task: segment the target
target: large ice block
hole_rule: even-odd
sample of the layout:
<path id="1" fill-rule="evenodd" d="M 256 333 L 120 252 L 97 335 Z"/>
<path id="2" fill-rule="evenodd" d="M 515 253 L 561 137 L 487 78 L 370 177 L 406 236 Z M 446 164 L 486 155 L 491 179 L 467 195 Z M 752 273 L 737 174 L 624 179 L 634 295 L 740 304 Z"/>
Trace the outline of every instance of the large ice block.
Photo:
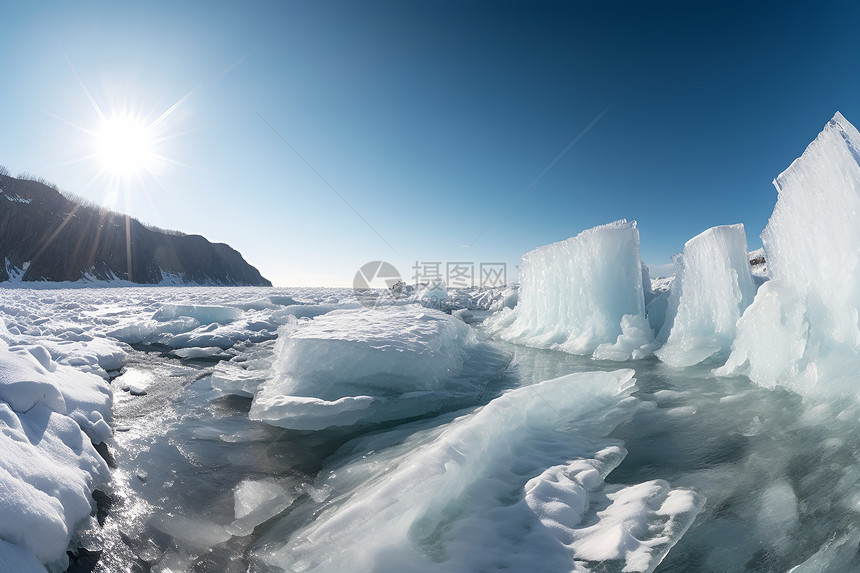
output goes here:
<path id="1" fill-rule="evenodd" d="M 614 344 L 622 333 L 622 320 L 627 315 L 644 318 L 644 296 L 638 232 L 635 221 L 622 220 L 587 230 L 567 240 L 540 247 L 524 255 L 519 268 L 520 285 L 519 302 L 512 311 L 503 311 L 486 323 L 488 331 L 506 340 L 530 346 L 560 350 L 576 354 L 590 354 L 602 344 Z M 649 328 L 645 338 L 652 338 Z"/>
<path id="2" fill-rule="evenodd" d="M 734 339 L 736 323 L 755 296 L 755 288 L 748 261 L 746 239 L 743 224 L 712 227 L 686 242 L 683 252 L 674 257 L 675 277 L 669 299 L 665 322 L 657 338 L 665 343 L 655 354 L 664 362 L 673 366 L 688 366 L 699 363 L 715 354 L 728 351 Z"/>
<path id="3" fill-rule="evenodd" d="M 783 385 L 804 394 L 858 394 L 857 373 L 860 369 L 860 323 L 860 163 L 860 133 L 838 111 L 818 136 L 774 183 L 778 191 L 777 203 L 762 238 L 771 281 L 764 285 L 738 325 L 738 335 L 727 363 L 717 374 L 746 374 L 755 382 L 765 385 Z"/>
<path id="4" fill-rule="evenodd" d="M 254 389 L 254 401 L 250 411 L 251 418 L 289 429 L 313 430 L 403 419 L 470 404 L 480 396 L 489 382 L 503 373 L 511 357 L 495 343 L 485 339 L 459 319 L 436 310 L 412 306 L 393 306 L 388 308 L 335 311 L 313 319 L 286 325 L 282 328 L 272 377 Z"/>

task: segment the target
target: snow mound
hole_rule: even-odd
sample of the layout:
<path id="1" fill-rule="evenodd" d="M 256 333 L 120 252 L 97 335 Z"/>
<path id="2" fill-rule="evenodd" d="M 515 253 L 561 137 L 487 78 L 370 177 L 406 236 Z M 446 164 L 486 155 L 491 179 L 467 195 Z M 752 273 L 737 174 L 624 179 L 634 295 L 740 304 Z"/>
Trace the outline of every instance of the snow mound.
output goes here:
<path id="1" fill-rule="evenodd" d="M 166 339 L 171 335 L 176 335 L 188 332 L 200 327 L 200 323 L 191 317 L 183 317 L 175 320 L 164 321 L 148 320 L 133 320 L 108 330 L 107 335 L 120 341 L 131 344 L 150 343 Z"/>
<path id="2" fill-rule="evenodd" d="M 14 412 L 25 413 L 40 404 L 55 412 L 73 418 L 95 443 L 106 441 L 112 435 L 108 423 L 111 418 L 112 392 L 108 384 L 101 378 L 93 374 L 81 371 L 67 365 L 57 363 L 47 349 L 40 345 L 10 347 L 0 338 L 0 401 L 5 402 Z"/>
<path id="3" fill-rule="evenodd" d="M 778 201 L 762 236 L 770 280 L 761 287 L 754 301 L 738 323 L 738 333 L 728 362 L 716 372 L 723 375 L 745 374 L 758 384 L 768 386 L 781 385 L 805 395 L 857 395 L 860 391 L 855 376 L 860 368 L 860 201 L 860 133 L 838 111 L 818 136 L 774 183 L 778 191 Z"/>
<path id="4" fill-rule="evenodd" d="M 755 297 L 755 289 L 748 260 L 745 232 L 742 224 L 712 227 L 686 242 L 682 253 L 673 258 L 676 279 L 673 283 L 664 324 L 658 336 L 665 343 L 655 354 L 664 362 L 672 366 L 689 366 L 700 362 L 716 354 L 728 351 L 734 339 L 736 322 Z"/>
<path id="5" fill-rule="evenodd" d="M 65 552 L 76 524 L 90 515 L 94 505 L 90 493 L 96 483 L 106 482 L 108 475 L 107 466 L 74 420 L 52 410 L 41 402 L 24 412 L 15 412 L 7 403 L 0 401 L 0 424 L 4 430 L 0 434 L 0 495 L 0 539 L 27 549 L 42 564 L 58 564 L 66 558 Z M 24 562 L 29 561 L 18 552 Z"/>
<path id="6" fill-rule="evenodd" d="M 621 221 L 589 229 L 572 238 L 536 249 L 523 256 L 519 269 L 520 288 L 517 306 L 512 310 L 504 310 L 484 323 L 489 332 L 506 340 L 530 346 L 560 350 L 575 354 L 591 354 L 602 344 L 618 344 L 611 354 L 619 358 L 623 352 L 629 359 L 635 349 L 628 349 L 617 337 L 624 336 L 622 321 L 629 314 L 628 329 L 640 327 L 645 316 L 645 305 L 643 285 L 643 269 L 640 257 L 639 233 L 635 222 Z M 628 332 L 627 341 L 653 338 L 650 327 L 636 333 Z M 610 353 L 604 348 L 599 354 L 605 355 Z"/>
<path id="7" fill-rule="evenodd" d="M 689 525 L 704 502 L 701 496 L 689 490 L 672 490 L 663 482 L 649 482 L 634 487 L 604 486 L 603 480 L 627 455 L 618 442 L 602 438 L 638 404 L 628 394 L 633 388 L 633 370 L 573 374 L 509 391 L 473 413 L 457 417 L 442 425 L 397 438 L 382 433 L 359 439 L 345 447 L 347 458 L 320 474 L 331 490 L 340 493 L 313 522 L 298 530 L 283 547 L 262 555 L 270 564 L 292 571 L 443 571 L 532 570 L 538 562 L 545 570 L 586 571 L 593 560 L 612 560 L 612 570 L 651 571 Z"/>
<path id="8" fill-rule="evenodd" d="M 610 561 L 624 562 L 624 571 L 648 571 L 653 569 L 684 534 L 704 505 L 705 498 L 692 490 L 681 489 L 673 490 L 664 480 L 655 480 L 627 487 L 607 486 L 600 491 L 604 479 L 614 466 L 609 466 L 601 459 L 607 452 L 598 452 L 596 460 L 576 460 L 566 465 L 554 466 L 527 483 L 525 501 L 542 523 L 573 554 L 577 571 L 590 571 L 589 563 L 600 564 Z M 591 505 L 598 505 L 599 522 L 582 528 L 583 516 Z"/>
<path id="9" fill-rule="evenodd" d="M 77 324 L 63 320 L 49 322 L 39 318 L 26 308 L 21 310 L 4 305 L 0 309 L 0 517 L 0 569 L 25 572 L 66 569 L 66 550 L 76 525 L 89 517 L 94 506 L 90 493 L 96 485 L 107 482 L 109 469 L 92 444 L 107 441 L 111 436 L 112 391 L 106 381 L 107 371 L 122 367 L 126 354 L 116 343 L 87 335 Z M 78 308 L 70 307 L 73 314 Z"/>
<path id="10" fill-rule="evenodd" d="M 340 310 L 282 327 L 273 368 L 274 376 L 257 387 L 250 413 L 251 418 L 289 429 L 315 430 L 333 426 L 350 426 L 361 422 L 372 423 L 407 418 L 467 404 L 479 397 L 486 384 L 503 373 L 511 357 L 491 342 L 480 339 L 474 330 L 458 319 L 435 310 L 405 306 L 380 309 Z M 212 384 L 224 390 L 239 386 L 242 393 L 253 389 L 226 377 Z"/>

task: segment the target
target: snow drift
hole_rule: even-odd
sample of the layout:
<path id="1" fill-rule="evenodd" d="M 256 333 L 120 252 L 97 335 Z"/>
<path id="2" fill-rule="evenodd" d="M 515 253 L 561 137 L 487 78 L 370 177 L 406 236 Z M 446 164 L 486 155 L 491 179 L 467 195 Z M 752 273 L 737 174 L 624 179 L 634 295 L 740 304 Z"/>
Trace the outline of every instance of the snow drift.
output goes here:
<path id="1" fill-rule="evenodd" d="M 65 552 L 76 525 L 89 516 L 95 505 L 90 493 L 96 484 L 108 481 L 108 468 L 91 443 L 109 439 L 112 394 L 106 382 L 97 375 L 69 366 L 70 360 L 85 368 L 100 362 L 96 355 L 81 356 L 63 352 L 60 343 L 32 344 L 31 337 L 10 332 L 0 314 L 0 516 L 0 564 L 19 567 L 24 571 L 44 571 L 38 564 L 64 567 Z M 108 356 L 117 349 L 109 344 L 91 344 Z M 101 358 L 106 364 L 111 361 L 105 356 Z M 46 346 L 55 348 L 53 353 Z"/>

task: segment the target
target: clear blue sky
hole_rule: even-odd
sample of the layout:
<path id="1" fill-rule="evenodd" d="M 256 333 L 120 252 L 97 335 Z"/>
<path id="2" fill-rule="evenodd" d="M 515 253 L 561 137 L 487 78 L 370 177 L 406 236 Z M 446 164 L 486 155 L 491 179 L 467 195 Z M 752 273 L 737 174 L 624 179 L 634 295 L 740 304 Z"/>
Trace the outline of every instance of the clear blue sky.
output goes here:
<path id="1" fill-rule="evenodd" d="M 200 234 L 235 247 L 277 285 L 348 285 L 359 266 L 374 258 L 392 261 L 408 279 L 415 261 L 506 261 L 512 268 L 524 252 L 620 217 L 639 221 L 643 259 L 653 265 L 664 263 L 691 237 L 713 225 L 744 222 L 752 250 L 777 198 L 770 181 L 798 156 L 837 109 L 860 125 L 860 7 L 857 2 L 406 2 L 75 2 L 3 3 L 0 42 L 0 162 L 13 173 L 29 172 L 154 225 Z M 94 130 L 99 120 L 72 69 L 106 113 L 123 108 L 153 119 L 192 92 L 160 126 L 159 153 L 170 160 L 132 184 L 94 178 L 99 168 L 91 156 L 94 139 L 79 128 Z M 604 110 L 605 114 L 509 211 L 504 210 Z M 373 226 L 373 231 L 264 122 L 269 123 Z"/>

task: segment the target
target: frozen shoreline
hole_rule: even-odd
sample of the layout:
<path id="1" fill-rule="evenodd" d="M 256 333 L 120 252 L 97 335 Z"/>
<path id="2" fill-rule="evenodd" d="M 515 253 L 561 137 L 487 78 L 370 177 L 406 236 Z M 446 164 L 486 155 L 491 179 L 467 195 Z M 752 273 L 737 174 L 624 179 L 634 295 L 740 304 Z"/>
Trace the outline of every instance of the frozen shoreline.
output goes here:
<path id="1" fill-rule="evenodd" d="M 445 291 L 451 302 L 442 313 L 414 294 L 384 309 L 366 309 L 348 289 L 193 288 L 0 288 L 0 508 L 9 519 L 0 524 L 0 556 L 25 572 L 63 571 L 70 540 L 113 547 L 112 566 L 136 560 L 172 570 L 217 571 L 219 553 L 243 556 L 239 567 L 339 571 L 356 564 L 370 571 L 520 569 L 536 560 L 550 570 L 586 571 L 607 566 L 626 571 L 654 571 L 665 558 L 686 570 L 738 570 L 765 565 L 797 571 L 848 566 L 860 534 L 857 506 L 860 333 L 858 214 L 860 210 L 860 135 L 838 112 L 815 142 L 776 180 L 780 198 L 764 236 L 764 258 L 747 253 L 743 226 L 713 227 L 690 240 L 675 260 L 676 280 L 645 282 L 635 223 L 621 221 L 526 254 L 521 289 Z M 97 513 L 92 491 L 101 486 L 114 487 L 120 503 L 115 513 Z M 93 444 L 119 445 L 121 462 L 113 477 Z M 123 410 L 123 425 L 110 428 L 115 407 Z M 766 259 L 768 280 L 749 267 Z M 279 453 L 285 444 L 299 453 L 291 459 Z M 211 493 L 212 504 L 198 502 L 201 490 Z M 824 533 L 809 533 L 813 521 Z"/>

